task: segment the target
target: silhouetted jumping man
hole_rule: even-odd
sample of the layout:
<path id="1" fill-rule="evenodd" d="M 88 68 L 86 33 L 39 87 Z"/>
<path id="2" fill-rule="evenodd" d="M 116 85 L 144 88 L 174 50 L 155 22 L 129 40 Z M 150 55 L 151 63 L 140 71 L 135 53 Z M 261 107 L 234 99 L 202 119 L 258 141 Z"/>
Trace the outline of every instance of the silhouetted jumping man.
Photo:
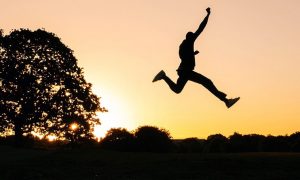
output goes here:
<path id="1" fill-rule="evenodd" d="M 178 94 L 182 91 L 184 87 L 188 80 L 198 83 L 202 85 L 218 98 L 225 103 L 228 108 L 235 104 L 240 98 L 239 97 L 232 99 L 227 99 L 226 94 L 218 90 L 210 79 L 194 71 L 195 63 L 195 57 L 200 51 L 194 51 L 194 43 L 195 41 L 204 29 L 208 21 L 210 14 L 210 8 L 206 8 L 207 15 L 202 22 L 196 32 L 187 32 L 185 40 L 184 39 L 179 48 L 179 54 L 181 61 L 180 65 L 177 71 L 178 76 L 177 83 L 175 83 L 167 76 L 163 70 L 158 73 L 154 78 L 152 82 L 155 82 L 159 80 L 164 80 L 169 86 L 171 90 Z"/>

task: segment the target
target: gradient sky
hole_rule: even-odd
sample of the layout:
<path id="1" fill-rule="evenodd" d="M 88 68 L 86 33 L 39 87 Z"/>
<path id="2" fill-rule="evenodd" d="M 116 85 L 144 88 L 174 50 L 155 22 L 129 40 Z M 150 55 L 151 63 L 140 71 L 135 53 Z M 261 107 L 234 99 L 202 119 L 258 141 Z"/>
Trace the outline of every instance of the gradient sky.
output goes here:
<path id="1" fill-rule="evenodd" d="M 221 133 L 227 136 L 237 132 L 244 134 L 257 133 L 262 134 L 283 135 L 292 133 L 300 130 L 300 1 L 296 0 L 244 0 L 213 1 L 203 0 L 130 0 L 126 1 L 118 0 L 42 0 L 2 0 L 0 8 L 0 27 L 7 35 L 11 29 L 28 28 L 33 30 L 41 28 L 54 33 L 61 38 L 62 42 L 72 48 L 80 66 L 84 68 L 84 73 L 88 82 L 92 83 L 94 92 L 101 97 L 101 104 L 107 108 L 110 112 L 100 115 L 105 130 L 111 127 L 123 127 L 132 130 L 142 125 L 152 125 L 168 129 L 174 138 L 196 137 L 205 138 L 210 134 Z M 229 109 L 202 86 L 189 82 L 181 94 L 174 94 L 163 81 L 152 83 L 153 76 L 162 69 L 174 80 L 177 79 L 176 70 L 180 62 L 177 49 L 188 31 L 195 31 L 205 16 L 207 7 L 211 7 L 212 12 L 206 28 L 195 43 L 195 48 L 201 52 L 196 58 L 196 71 L 210 78 L 219 89 L 227 93 L 229 97 L 241 96 L 241 100 L 236 105 Z"/>

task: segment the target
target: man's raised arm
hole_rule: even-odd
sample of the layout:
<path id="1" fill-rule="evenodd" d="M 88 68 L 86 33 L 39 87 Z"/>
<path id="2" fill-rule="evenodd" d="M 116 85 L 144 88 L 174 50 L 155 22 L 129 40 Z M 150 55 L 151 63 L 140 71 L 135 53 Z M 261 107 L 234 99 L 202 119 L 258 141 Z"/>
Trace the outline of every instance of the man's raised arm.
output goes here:
<path id="1" fill-rule="evenodd" d="M 210 8 L 209 7 L 205 10 L 207 11 L 207 15 L 204 19 L 199 26 L 199 27 L 194 34 L 195 35 L 195 39 L 197 39 L 197 38 L 204 29 L 208 21 L 208 20 L 210 13 Z"/>

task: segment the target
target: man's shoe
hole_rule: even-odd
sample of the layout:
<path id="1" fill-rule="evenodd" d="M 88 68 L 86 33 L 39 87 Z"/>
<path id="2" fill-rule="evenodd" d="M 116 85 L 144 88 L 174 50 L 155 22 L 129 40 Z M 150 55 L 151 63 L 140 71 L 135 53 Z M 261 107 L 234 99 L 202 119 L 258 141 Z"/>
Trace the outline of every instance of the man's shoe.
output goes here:
<path id="1" fill-rule="evenodd" d="M 228 99 L 226 103 L 227 108 L 229 108 L 235 104 L 240 98 L 241 97 L 239 97 L 232 99 Z"/>
<path id="2" fill-rule="evenodd" d="M 155 82 L 164 78 L 166 74 L 165 73 L 162 69 L 154 78 L 152 82 Z"/>

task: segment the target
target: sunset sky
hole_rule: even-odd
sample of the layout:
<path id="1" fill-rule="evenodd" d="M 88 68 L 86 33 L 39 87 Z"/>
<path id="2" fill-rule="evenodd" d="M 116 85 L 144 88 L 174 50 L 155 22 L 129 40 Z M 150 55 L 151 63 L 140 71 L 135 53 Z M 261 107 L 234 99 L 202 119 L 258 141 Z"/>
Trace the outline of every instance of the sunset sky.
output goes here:
<path id="1" fill-rule="evenodd" d="M 113 127 L 122 127 L 132 130 L 143 125 L 154 125 L 169 130 L 173 138 L 195 137 L 204 138 L 211 134 L 220 133 L 227 136 L 237 132 L 244 134 L 256 133 L 261 134 L 283 135 L 292 133 L 300 130 L 300 0 L 244 0 L 213 1 L 205 0 L 109 0 L 42 0 L 2 0 L 0 8 L 0 27 L 7 35 L 12 29 L 27 28 L 34 30 L 41 28 L 54 33 L 61 38 L 62 42 L 72 49 L 78 61 L 79 66 L 84 68 L 84 74 L 87 81 L 93 84 L 93 91 L 101 97 L 100 103 L 110 111 L 99 115 L 102 121 L 103 130 Z M 179 46 L 188 31 L 195 31 L 205 16 L 207 7 L 211 7 L 211 16 L 205 29 L 195 43 L 195 49 L 200 51 L 196 58 L 196 71 L 210 78 L 218 88 L 230 97 L 240 96 L 241 100 L 229 110 L 228 108 L 201 85 L 189 82 L 181 94 L 174 94 L 163 81 L 152 83 L 152 79 L 162 68 L 172 80 L 177 80 L 176 70 L 180 62 L 178 51 Z"/>

